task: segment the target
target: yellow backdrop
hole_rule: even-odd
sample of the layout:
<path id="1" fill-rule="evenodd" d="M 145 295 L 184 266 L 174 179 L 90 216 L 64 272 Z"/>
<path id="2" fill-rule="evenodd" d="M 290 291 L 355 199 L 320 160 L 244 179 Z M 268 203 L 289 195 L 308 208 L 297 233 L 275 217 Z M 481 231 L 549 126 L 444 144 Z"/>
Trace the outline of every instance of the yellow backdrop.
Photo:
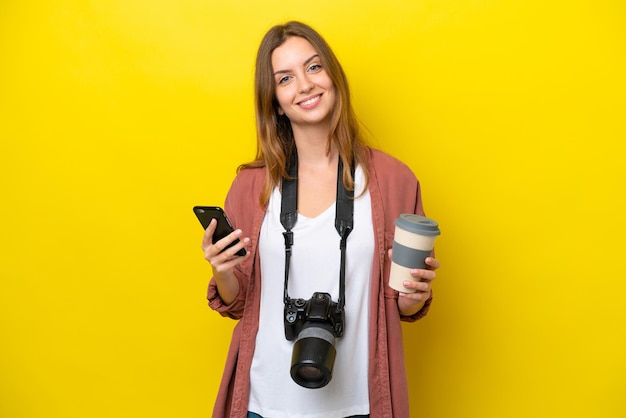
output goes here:
<path id="1" fill-rule="evenodd" d="M 624 141 L 626 137 L 626 7 L 621 0 L 540 1 L 484 0 L 291 1 L 5 0 L 0 3 L 0 247 L 0 417 L 208 417 L 213 404 L 233 323 L 207 308 L 204 294 L 210 270 L 200 251 L 201 229 L 190 209 L 196 204 L 221 204 L 239 163 L 253 158 L 255 145 L 252 87 L 254 54 L 264 30 L 288 19 L 301 19 L 319 29 L 334 47 L 349 76 L 357 112 L 370 133 L 372 144 L 407 161 L 421 180 L 427 213 L 440 222 L 443 232 L 436 248 L 443 264 L 435 284 L 436 302 L 428 319 L 404 328 L 414 418 L 561 417 L 624 417 L 626 413 L 626 314 L 624 310 Z"/>

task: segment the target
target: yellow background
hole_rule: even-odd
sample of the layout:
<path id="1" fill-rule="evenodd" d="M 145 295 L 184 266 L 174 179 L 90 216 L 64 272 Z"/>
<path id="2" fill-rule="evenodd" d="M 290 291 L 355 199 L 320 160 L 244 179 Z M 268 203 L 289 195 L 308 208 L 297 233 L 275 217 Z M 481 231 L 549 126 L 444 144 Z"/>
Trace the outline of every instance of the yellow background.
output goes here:
<path id="1" fill-rule="evenodd" d="M 253 158 L 255 142 L 252 90 L 253 62 L 261 36 L 272 25 L 295 17 L 319 29 L 336 51 L 350 78 L 357 113 L 369 130 L 372 144 L 408 162 L 422 182 L 426 213 L 440 222 L 443 233 L 436 247 L 442 263 L 435 286 L 436 302 L 427 320 L 404 328 L 413 416 L 434 418 L 505 417 L 626 417 L 626 332 L 624 256 L 624 141 L 626 137 L 626 6 L 622 0 L 542 1 L 538 0 L 292 1 L 5 0 L 0 3 L 0 417 L 204 417 L 210 414 L 233 324 L 207 308 L 204 295 L 210 270 L 200 251 L 201 229 L 190 208 L 196 204 L 221 204 L 239 163 Z"/>

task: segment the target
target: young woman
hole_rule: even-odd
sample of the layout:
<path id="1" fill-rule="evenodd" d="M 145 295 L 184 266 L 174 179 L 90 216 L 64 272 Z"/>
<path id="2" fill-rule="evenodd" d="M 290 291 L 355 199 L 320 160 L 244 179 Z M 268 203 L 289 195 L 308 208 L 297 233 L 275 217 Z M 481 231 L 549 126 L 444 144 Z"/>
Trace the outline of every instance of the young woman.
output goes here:
<path id="1" fill-rule="evenodd" d="M 258 143 L 257 158 L 241 167 L 226 198 L 225 209 L 237 231 L 213 245 L 214 219 L 205 232 L 202 247 L 214 273 L 208 291 L 209 305 L 221 314 L 239 320 L 235 329 L 213 417 L 296 417 L 321 418 L 365 416 L 397 418 L 410 417 L 400 320 L 414 321 L 426 315 L 432 298 L 430 286 L 440 262 L 429 256 L 426 269 L 410 272 L 417 280 L 404 283 L 415 293 L 399 293 L 388 286 L 394 220 L 402 213 L 423 214 L 419 183 L 407 165 L 364 144 L 350 101 L 348 82 L 339 62 L 323 38 L 310 27 L 297 21 L 270 28 L 261 43 L 256 60 L 255 95 Z M 308 304 L 300 310 L 296 324 L 312 323 L 315 345 L 330 366 L 306 363 L 294 372 L 294 365 L 306 332 L 287 320 L 291 300 L 301 298 Z M 347 200 L 351 209 L 352 228 L 338 229 L 335 225 Z M 298 207 L 293 226 L 285 225 L 286 201 Z M 222 252 L 236 237 L 241 239 L 238 244 Z M 247 250 L 246 257 L 234 255 L 241 247 Z M 330 308 L 319 317 L 314 307 Z M 286 338 L 288 327 L 298 338 Z M 294 238 L 290 247 L 286 234 Z"/>

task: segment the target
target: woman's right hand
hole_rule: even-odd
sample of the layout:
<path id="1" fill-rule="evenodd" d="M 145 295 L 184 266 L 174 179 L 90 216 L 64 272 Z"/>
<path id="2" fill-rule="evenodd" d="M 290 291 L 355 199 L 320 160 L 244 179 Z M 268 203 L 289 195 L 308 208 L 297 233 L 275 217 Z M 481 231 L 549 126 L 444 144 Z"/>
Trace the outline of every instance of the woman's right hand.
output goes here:
<path id="1" fill-rule="evenodd" d="M 242 239 L 242 231 L 238 229 L 213 244 L 212 238 L 216 228 L 217 221 L 212 219 L 204 234 L 202 242 L 202 248 L 205 258 L 211 265 L 220 296 L 227 305 L 234 300 L 239 292 L 239 283 L 233 272 L 234 267 L 241 263 L 248 258 L 250 253 L 247 248 L 250 243 L 250 239 L 246 237 Z M 247 251 L 245 256 L 237 256 L 236 252 L 243 248 Z M 240 242 L 225 250 L 226 247 L 238 237 Z"/>

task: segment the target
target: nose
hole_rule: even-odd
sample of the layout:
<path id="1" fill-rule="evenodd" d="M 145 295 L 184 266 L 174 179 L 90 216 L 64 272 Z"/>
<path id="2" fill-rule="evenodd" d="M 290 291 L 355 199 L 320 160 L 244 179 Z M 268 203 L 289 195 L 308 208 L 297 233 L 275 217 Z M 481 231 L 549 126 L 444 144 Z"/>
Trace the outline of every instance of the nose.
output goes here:
<path id="1" fill-rule="evenodd" d="M 299 78 L 299 80 L 298 89 L 300 93 L 305 93 L 310 91 L 314 88 L 314 84 L 312 80 L 307 76 L 309 75 L 304 74 L 303 76 Z"/>

